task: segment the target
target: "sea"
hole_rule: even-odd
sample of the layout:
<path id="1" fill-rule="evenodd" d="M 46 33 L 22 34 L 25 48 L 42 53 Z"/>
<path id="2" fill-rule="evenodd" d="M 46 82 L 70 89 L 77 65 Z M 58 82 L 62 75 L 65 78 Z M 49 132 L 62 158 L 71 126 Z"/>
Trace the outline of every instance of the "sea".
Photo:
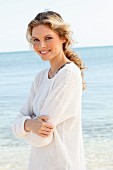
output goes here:
<path id="1" fill-rule="evenodd" d="M 87 89 L 83 91 L 82 104 L 82 126 L 83 130 L 84 146 L 86 162 L 87 170 L 113 170 L 113 46 L 102 46 L 98 47 L 92 47 L 76 48 L 74 49 L 80 57 L 84 62 L 87 68 L 84 72 L 85 79 L 87 84 Z M 12 131 L 12 125 L 15 118 L 19 113 L 19 111 L 23 104 L 26 100 L 29 94 L 30 87 L 32 82 L 39 71 L 49 66 L 49 61 L 42 61 L 38 55 L 33 51 L 20 51 L 18 52 L 10 52 L 0 53 L 0 170 L 25 170 L 27 169 L 30 147 L 24 140 L 15 137 Z"/>

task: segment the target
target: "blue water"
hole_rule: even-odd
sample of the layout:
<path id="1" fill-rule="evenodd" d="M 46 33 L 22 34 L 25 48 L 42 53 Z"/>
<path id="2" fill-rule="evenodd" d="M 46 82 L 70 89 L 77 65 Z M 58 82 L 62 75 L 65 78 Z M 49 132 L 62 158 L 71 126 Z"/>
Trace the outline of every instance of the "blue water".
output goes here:
<path id="1" fill-rule="evenodd" d="M 83 128 L 84 144 L 85 154 L 86 158 L 87 170 L 113 170 L 113 47 L 100 47 L 80 48 L 74 49 L 80 56 L 84 61 L 88 68 L 85 72 L 85 77 L 87 84 L 87 90 L 83 91 L 82 116 Z M 0 53 L 0 170 L 25 170 L 27 166 L 28 160 L 29 151 L 30 147 L 21 139 L 16 139 L 12 133 L 11 125 L 28 95 L 31 84 L 37 72 L 43 69 L 49 65 L 49 63 L 41 60 L 40 57 L 33 52 L 13 52 L 9 53 Z"/>

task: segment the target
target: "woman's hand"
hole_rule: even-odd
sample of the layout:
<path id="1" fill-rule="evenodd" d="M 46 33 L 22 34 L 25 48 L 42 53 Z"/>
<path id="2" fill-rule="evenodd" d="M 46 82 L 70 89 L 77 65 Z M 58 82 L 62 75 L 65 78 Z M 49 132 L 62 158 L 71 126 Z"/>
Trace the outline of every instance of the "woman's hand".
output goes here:
<path id="1" fill-rule="evenodd" d="M 46 122 L 46 121 L 50 119 L 46 116 L 44 114 L 43 116 L 39 116 L 39 117 L 32 119 L 27 119 L 25 122 L 25 126 L 24 127 L 26 131 L 31 131 L 36 134 L 40 136 L 45 138 L 49 136 L 53 131 L 54 127 L 55 126 L 50 123 Z"/>

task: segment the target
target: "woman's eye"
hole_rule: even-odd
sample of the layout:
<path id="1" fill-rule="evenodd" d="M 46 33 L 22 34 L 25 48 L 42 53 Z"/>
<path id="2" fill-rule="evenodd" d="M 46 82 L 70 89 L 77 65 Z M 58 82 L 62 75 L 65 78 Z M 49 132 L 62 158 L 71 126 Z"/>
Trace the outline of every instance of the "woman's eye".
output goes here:
<path id="1" fill-rule="evenodd" d="M 39 42 L 39 39 L 35 38 L 31 38 L 30 42 L 33 44 Z"/>
<path id="2" fill-rule="evenodd" d="M 32 40 L 35 42 L 36 42 L 40 41 L 37 39 Z"/>
<path id="3" fill-rule="evenodd" d="M 46 37 L 46 40 L 54 39 L 52 37 Z"/>

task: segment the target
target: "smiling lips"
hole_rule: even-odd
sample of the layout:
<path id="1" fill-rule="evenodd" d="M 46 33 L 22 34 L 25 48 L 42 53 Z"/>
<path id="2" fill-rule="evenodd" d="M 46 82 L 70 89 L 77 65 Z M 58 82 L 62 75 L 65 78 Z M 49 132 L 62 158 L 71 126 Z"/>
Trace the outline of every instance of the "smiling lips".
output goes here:
<path id="1" fill-rule="evenodd" d="M 41 54 L 46 54 L 51 51 L 49 50 L 47 51 L 40 51 Z"/>

